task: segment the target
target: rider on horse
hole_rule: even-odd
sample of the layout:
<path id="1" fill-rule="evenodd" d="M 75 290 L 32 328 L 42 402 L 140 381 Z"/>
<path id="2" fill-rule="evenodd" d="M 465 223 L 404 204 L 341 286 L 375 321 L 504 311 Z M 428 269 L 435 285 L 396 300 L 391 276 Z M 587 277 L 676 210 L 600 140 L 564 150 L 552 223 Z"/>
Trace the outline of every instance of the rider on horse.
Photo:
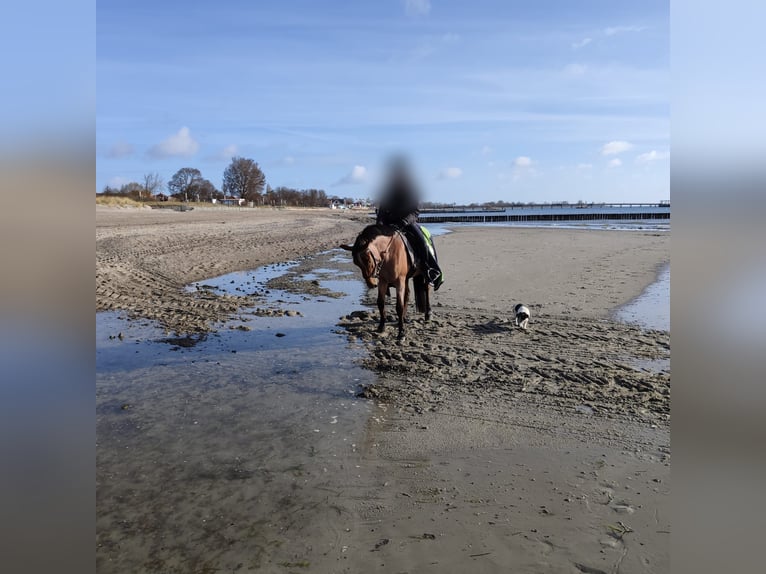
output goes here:
<path id="1" fill-rule="evenodd" d="M 415 239 L 411 243 L 419 258 L 423 262 L 425 275 L 436 291 L 443 282 L 443 275 L 436 258 L 436 254 L 432 242 L 430 246 L 420 227 L 417 223 L 419 214 L 419 199 L 417 191 L 408 173 L 406 165 L 400 157 L 393 162 L 387 183 L 382 192 L 377 213 L 376 223 L 401 228 L 405 230 L 410 238 Z"/>

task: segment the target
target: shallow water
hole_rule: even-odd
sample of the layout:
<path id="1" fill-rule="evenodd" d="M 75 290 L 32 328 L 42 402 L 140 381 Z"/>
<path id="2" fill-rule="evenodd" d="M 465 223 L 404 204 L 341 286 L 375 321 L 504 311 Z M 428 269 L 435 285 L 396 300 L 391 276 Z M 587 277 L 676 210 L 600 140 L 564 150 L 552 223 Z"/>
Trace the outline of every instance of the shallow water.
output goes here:
<path id="1" fill-rule="evenodd" d="M 615 313 L 616 318 L 620 321 L 628 323 L 635 323 L 647 329 L 670 331 L 670 265 L 665 265 L 654 282 L 650 285 L 634 300 L 618 309 Z"/>
<path id="2" fill-rule="evenodd" d="M 374 375 L 355 364 L 363 350 L 349 347 L 345 334 L 336 332 L 337 319 L 358 307 L 365 288 L 355 275 L 327 266 L 326 256 L 321 267 L 309 273 L 321 286 L 344 294 L 341 298 L 313 297 L 269 289 L 268 302 L 302 313 L 292 317 L 253 317 L 244 313 L 230 325 L 206 336 L 173 339 L 148 321 L 128 321 L 118 313 L 98 313 L 96 319 L 97 459 L 97 564 L 99 572 L 150 571 L 193 571 L 240 564 L 255 568 L 268 559 L 270 543 L 274 549 L 285 544 L 285 527 L 301 515 L 308 521 L 323 512 L 307 511 L 328 495 L 316 489 L 329 474 L 347 473 L 368 419 L 378 408 L 368 400 L 355 398 L 360 386 L 370 384 Z M 267 281 L 295 267 L 293 263 L 226 275 L 198 283 L 222 292 L 239 293 L 266 288 Z M 331 254 L 339 262 L 348 262 L 346 254 Z"/>
<path id="3" fill-rule="evenodd" d="M 236 295 L 242 295 L 258 289 L 265 289 L 268 281 L 282 275 L 299 263 L 294 261 L 287 262 L 264 266 L 253 270 L 239 271 L 193 283 L 186 287 L 187 291 L 194 291 L 202 289 L 211 289 L 223 294 Z"/>

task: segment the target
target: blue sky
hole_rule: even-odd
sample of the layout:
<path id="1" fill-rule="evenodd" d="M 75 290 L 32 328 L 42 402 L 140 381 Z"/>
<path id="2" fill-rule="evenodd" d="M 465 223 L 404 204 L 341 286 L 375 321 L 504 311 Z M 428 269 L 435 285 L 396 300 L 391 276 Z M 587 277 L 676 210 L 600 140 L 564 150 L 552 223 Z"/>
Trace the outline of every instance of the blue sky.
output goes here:
<path id="1" fill-rule="evenodd" d="M 670 94 L 668 2 L 379 0 L 374 2 L 290 0 L 195 2 L 146 2 L 101 1 L 97 5 L 97 191 L 157 172 L 167 181 L 180 167 L 195 167 L 220 188 L 223 171 L 234 154 L 257 160 L 272 187 L 323 188 L 331 195 L 359 198 L 374 197 L 381 168 L 392 153 L 406 153 L 413 162 L 427 200 L 448 203 L 493 201 L 655 201 L 669 198 Z"/>

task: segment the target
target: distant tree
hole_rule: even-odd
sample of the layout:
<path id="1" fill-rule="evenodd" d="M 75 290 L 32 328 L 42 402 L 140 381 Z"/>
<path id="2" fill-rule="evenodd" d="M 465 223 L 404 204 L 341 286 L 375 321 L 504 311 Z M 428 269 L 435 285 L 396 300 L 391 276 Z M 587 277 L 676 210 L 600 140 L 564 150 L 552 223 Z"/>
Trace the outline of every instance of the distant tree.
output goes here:
<path id="1" fill-rule="evenodd" d="M 313 207 L 323 207 L 327 206 L 328 201 L 327 200 L 327 196 L 325 190 L 318 190 L 315 197 Z"/>
<path id="2" fill-rule="evenodd" d="M 268 204 L 273 205 L 284 205 L 300 207 L 328 207 L 330 200 L 325 191 L 320 189 L 315 189 L 299 190 L 283 186 L 273 189 L 267 187 L 265 199 Z"/>
<path id="3" fill-rule="evenodd" d="M 143 177 L 143 187 L 141 199 L 147 199 L 156 194 L 160 191 L 164 184 L 162 177 L 157 172 L 145 174 Z"/>
<path id="4" fill-rule="evenodd" d="M 275 193 L 273 188 L 267 183 L 266 188 L 264 196 L 264 204 L 273 206 L 277 204 L 277 197 Z"/>
<path id="5" fill-rule="evenodd" d="M 192 188 L 191 192 L 196 201 L 207 202 L 211 201 L 213 198 L 218 199 L 223 199 L 223 193 L 218 190 L 213 183 L 206 179 L 199 179 Z"/>
<path id="6" fill-rule="evenodd" d="M 229 166 L 225 169 L 223 177 L 223 191 L 226 196 L 240 197 L 248 201 L 253 201 L 259 204 L 262 200 L 262 195 L 265 185 L 265 175 L 256 162 L 251 159 L 239 157 L 233 157 Z"/>
<path id="7" fill-rule="evenodd" d="M 178 200 L 188 202 L 190 197 L 194 197 L 194 190 L 202 179 L 201 172 L 195 168 L 185 167 L 178 170 L 173 176 L 167 185 L 170 195 Z"/>
<path id="8" fill-rule="evenodd" d="M 130 182 L 120 187 L 120 194 L 135 200 L 140 200 L 142 196 L 143 188 L 142 184 L 135 182 Z"/>

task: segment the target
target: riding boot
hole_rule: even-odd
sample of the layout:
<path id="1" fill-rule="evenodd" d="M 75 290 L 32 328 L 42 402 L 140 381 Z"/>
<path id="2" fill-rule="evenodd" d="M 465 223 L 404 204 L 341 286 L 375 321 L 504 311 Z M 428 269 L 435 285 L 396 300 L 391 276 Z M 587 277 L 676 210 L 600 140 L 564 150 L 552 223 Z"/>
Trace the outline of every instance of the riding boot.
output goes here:
<path id="1" fill-rule="evenodd" d="M 433 285 L 436 292 L 443 282 L 442 272 L 436 259 L 435 252 L 429 244 L 419 225 L 416 223 L 408 226 L 412 231 L 412 235 L 417 237 L 419 256 L 425 269 L 425 274 L 428 282 Z"/>
<path id="2" fill-rule="evenodd" d="M 438 262 L 435 246 L 432 240 L 427 250 L 429 255 L 429 266 L 430 268 L 429 272 L 434 278 L 432 282 L 434 287 L 434 291 L 438 291 L 444 280 L 444 277 Z"/>

